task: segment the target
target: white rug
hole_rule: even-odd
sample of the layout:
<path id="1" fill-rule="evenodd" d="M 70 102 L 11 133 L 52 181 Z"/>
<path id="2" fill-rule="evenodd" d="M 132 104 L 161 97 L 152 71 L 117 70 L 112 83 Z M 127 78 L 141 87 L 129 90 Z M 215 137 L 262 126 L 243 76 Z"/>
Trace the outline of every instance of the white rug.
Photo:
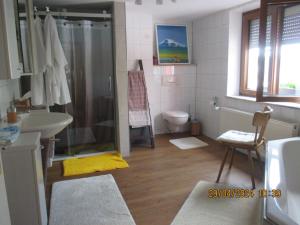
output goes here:
<path id="1" fill-rule="evenodd" d="M 174 144 L 177 147 L 182 150 L 192 149 L 196 148 L 200 148 L 203 147 L 208 146 L 208 144 L 202 141 L 197 138 L 193 137 L 186 137 L 188 138 L 172 139 L 171 138 L 170 143 Z"/>
<path id="2" fill-rule="evenodd" d="M 65 181 L 54 183 L 52 190 L 51 206 L 50 213 L 49 225 L 136 225 L 120 192 L 112 175 L 104 175 L 101 176 L 86 178 Z"/>
<path id="3" fill-rule="evenodd" d="M 214 188 L 229 188 L 231 187 L 220 184 L 211 183 L 203 181 L 200 181 L 195 187 L 176 216 L 171 225 L 260 225 L 260 206 L 260 202 L 256 192 L 256 197 L 252 198 L 208 198 L 208 190 Z"/>

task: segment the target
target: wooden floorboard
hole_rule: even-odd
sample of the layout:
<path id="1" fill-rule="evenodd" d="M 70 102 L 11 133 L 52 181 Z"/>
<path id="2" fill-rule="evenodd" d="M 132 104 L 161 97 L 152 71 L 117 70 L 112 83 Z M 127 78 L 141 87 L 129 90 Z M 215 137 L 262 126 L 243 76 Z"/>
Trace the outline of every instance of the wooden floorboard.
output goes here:
<path id="1" fill-rule="evenodd" d="M 106 174 L 111 173 L 114 177 L 137 225 L 170 225 L 176 214 L 195 185 L 201 180 L 215 182 L 222 159 L 225 153 L 223 148 L 216 142 L 206 137 L 198 137 L 210 145 L 201 149 L 185 150 L 179 150 L 173 145 L 169 143 L 169 139 L 174 136 L 166 135 L 160 135 L 156 137 L 156 148 L 133 148 L 132 152 L 130 157 L 126 158 L 130 166 L 126 169 L 95 173 L 83 176 L 62 177 L 63 170 L 61 162 L 55 162 L 52 168 L 48 169 L 47 190 L 47 195 L 48 205 L 51 194 L 51 185 L 55 182 L 62 180 Z M 220 182 L 228 183 L 246 188 L 251 188 L 251 182 L 248 170 L 248 165 L 247 156 L 239 153 L 237 153 L 234 159 L 234 164 L 229 172 L 227 163 L 225 166 Z M 262 182 L 263 171 L 260 171 L 256 161 L 256 182 Z M 187 136 L 184 134 L 178 134 L 174 137 L 182 137 Z"/>

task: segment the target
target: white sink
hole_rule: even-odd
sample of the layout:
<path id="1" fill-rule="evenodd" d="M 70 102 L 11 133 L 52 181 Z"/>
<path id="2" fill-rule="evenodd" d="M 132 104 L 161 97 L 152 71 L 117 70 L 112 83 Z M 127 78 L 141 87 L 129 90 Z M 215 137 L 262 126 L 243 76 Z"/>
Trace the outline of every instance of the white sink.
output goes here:
<path id="1" fill-rule="evenodd" d="M 73 121 L 73 117 L 68 114 L 64 113 L 48 112 L 44 111 L 40 111 L 36 112 L 33 111 L 30 113 L 22 116 L 21 125 L 21 132 L 41 132 L 41 138 L 45 139 L 53 137 L 61 131 L 68 125 Z"/>

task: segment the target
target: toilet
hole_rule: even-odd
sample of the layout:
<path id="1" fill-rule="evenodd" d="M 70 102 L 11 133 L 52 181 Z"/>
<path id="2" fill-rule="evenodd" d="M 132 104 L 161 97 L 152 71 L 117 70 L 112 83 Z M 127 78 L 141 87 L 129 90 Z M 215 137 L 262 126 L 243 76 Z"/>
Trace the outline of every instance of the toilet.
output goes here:
<path id="1" fill-rule="evenodd" d="M 185 128 L 185 126 L 188 120 L 189 116 L 189 114 L 185 112 L 181 111 L 166 111 L 168 112 L 163 112 L 163 119 L 166 120 L 169 131 L 173 133 L 178 132 L 183 132 Z"/>

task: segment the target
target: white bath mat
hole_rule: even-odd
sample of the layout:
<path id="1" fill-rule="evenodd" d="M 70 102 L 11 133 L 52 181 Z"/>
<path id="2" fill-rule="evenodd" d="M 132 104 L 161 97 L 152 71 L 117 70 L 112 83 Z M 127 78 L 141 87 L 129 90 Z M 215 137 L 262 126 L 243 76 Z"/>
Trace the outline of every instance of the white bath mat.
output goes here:
<path id="1" fill-rule="evenodd" d="M 255 198 L 208 198 L 208 189 L 228 189 L 233 187 L 202 181 L 200 181 L 196 186 L 176 216 L 171 225 L 261 225 L 260 221 L 261 217 L 260 211 L 261 211 L 259 198 L 257 197 L 258 193 L 256 192 Z"/>
<path id="2" fill-rule="evenodd" d="M 51 206 L 50 213 L 49 225 L 136 225 L 119 190 L 112 175 L 99 176 L 65 181 L 54 183 L 52 190 Z"/>
<path id="3" fill-rule="evenodd" d="M 208 144 L 202 141 L 197 138 L 193 137 L 186 137 L 188 138 L 172 139 L 171 138 L 170 143 L 174 144 L 177 147 L 182 150 L 192 149 L 196 148 L 200 148 L 203 147 L 208 146 Z"/>

